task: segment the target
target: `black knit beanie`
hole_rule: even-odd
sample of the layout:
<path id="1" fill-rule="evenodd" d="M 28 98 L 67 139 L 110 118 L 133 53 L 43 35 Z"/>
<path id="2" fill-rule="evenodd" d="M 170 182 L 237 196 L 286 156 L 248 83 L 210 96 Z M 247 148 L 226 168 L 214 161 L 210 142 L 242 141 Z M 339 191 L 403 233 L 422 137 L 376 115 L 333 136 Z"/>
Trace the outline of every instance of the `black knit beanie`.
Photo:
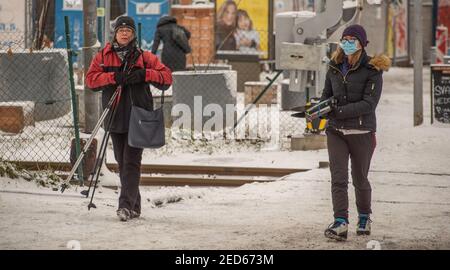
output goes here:
<path id="1" fill-rule="evenodd" d="M 125 27 L 133 30 L 134 34 L 136 31 L 135 23 L 133 19 L 134 18 L 132 18 L 128 16 L 122 16 L 118 18 L 117 18 L 114 30 L 115 33 L 117 33 L 118 29 L 122 27 Z"/>

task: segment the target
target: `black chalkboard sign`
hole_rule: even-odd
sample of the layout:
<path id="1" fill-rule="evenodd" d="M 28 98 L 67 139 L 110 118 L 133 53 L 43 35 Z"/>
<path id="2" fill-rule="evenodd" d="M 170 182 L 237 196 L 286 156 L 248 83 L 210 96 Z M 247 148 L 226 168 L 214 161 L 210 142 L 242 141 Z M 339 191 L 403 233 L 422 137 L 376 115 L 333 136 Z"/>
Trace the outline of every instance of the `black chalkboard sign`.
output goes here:
<path id="1" fill-rule="evenodd" d="M 434 118 L 438 121 L 442 123 L 450 123 L 450 65 L 434 65 L 431 67 L 432 83 L 432 88 L 434 108 Z"/>

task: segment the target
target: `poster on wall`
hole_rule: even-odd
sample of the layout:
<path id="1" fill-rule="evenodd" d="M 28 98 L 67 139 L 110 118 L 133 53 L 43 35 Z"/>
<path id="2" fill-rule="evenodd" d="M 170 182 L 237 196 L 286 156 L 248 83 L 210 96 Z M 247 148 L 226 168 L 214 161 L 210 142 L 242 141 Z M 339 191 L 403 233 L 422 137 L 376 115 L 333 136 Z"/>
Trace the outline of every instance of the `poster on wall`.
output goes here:
<path id="1" fill-rule="evenodd" d="M 63 10 L 68 11 L 82 11 L 83 9 L 83 1 L 81 0 L 64 0 L 63 3 Z"/>
<path id="2" fill-rule="evenodd" d="M 444 26 L 448 28 L 446 29 L 450 29 L 450 0 L 441 0 L 439 1 L 438 14 L 438 26 Z M 448 46 L 448 49 L 447 54 L 450 55 L 450 46 Z M 447 43 L 450 44 L 450 40 L 448 40 Z"/>
<path id="3" fill-rule="evenodd" d="M 82 49 L 83 43 L 83 13 L 82 0 L 56 0 L 55 3 L 55 29 L 54 48 L 66 48 L 65 25 L 64 17 L 68 16 L 69 20 L 71 45 L 73 50 L 78 51 Z M 78 58 L 74 55 L 74 62 Z"/>
<path id="4" fill-rule="evenodd" d="M 396 0 L 391 2 L 389 6 L 388 21 L 388 25 L 387 50 L 388 56 L 395 59 L 395 61 L 399 61 L 408 59 L 409 55 L 409 49 L 408 40 L 409 42 L 408 29 L 409 25 L 408 24 L 408 0 Z"/>
<path id="5" fill-rule="evenodd" d="M 269 43 L 269 0 L 216 0 L 216 33 L 215 44 L 217 55 L 240 55 L 253 56 L 265 59 L 268 57 Z"/>

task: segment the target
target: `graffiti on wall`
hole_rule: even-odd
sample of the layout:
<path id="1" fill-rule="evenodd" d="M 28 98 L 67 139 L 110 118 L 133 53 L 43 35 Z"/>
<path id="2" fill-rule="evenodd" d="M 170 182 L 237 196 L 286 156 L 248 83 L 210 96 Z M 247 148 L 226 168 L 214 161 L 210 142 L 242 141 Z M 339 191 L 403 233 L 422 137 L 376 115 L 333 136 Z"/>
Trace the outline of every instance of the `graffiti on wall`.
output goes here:
<path id="1" fill-rule="evenodd" d="M 409 54 L 408 37 L 408 0 L 392 0 L 389 5 L 388 10 L 388 26 L 387 49 L 388 56 L 396 59 L 407 58 Z"/>

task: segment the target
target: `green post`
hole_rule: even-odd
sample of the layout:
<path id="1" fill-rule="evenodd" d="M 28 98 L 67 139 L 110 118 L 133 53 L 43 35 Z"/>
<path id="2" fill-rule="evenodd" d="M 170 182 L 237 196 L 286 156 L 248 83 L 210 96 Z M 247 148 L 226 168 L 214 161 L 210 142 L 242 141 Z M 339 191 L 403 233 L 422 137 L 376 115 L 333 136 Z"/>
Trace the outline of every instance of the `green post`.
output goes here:
<path id="1" fill-rule="evenodd" d="M 81 152 L 80 137 L 79 126 L 78 115 L 77 94 L 76 96 L 75 85 L 73 75 L 73 59 L 72 61 L 73 52 L 71 48 L 70 38 L 69 21 L 68 16 L 64 16 L 65 23 L 66 45 L 68 56 L 69 73 L 71 93 L 72 100 L 73 114 L 75 132 L 75 136 L 76 158 L 78 158 Z M 83 170 L 83 163 L 78 168 L 78 174 L 81 187 L 84 183 Z"/>
<path id="2" fill-rule="evenodd" d="M 430 67 L 430 97 L 431 107 L 430 105 L 431 112 L 430 117 L 431 115 L 431 123 L 433 126 L 434 122 L 434 97 L 433 80 L 433 69 L 434 68 Z"/>
<path id="3" fill-rule="evenodd" d="M 142 24 L 140 23 L 138 23 L 138 44 L 140 49 L 142 45 L 142 36 L 141 32 Z"/>

